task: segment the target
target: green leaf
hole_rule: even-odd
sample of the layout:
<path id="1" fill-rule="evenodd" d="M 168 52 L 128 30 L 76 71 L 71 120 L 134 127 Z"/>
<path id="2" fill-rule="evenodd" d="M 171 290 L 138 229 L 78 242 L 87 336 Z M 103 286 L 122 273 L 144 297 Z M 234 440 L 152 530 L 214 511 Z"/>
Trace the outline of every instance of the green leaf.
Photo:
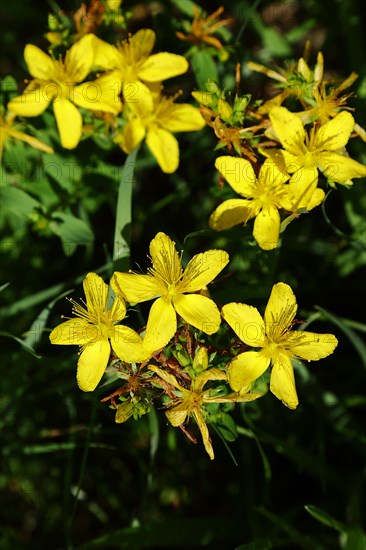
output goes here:
<path id="1" fill-rule="evenodd" d="M 193 19 L 194 15 L 194 8 L 196 4 L 190 0 L 171 0 L 171 3 L 177 7 L 180 11 L 188 16 Z"/>
<path id="2" fill-rule="evenodd" d="M 4 105 L 15 96 L 18 94 L 18 86 L 16 80 L 12 76 L 6 75 L 0 82 L 0 105 Z"/>
<path id="3" fill-rule="evenodd" d="M 0 331 L 0 336 L 7 337 L 12 339 L 19 343 L 22 347 L 22 348 L 28 352 L 36 358 L 41 358 L 41 356 L 36 354 L 32 347 L 31 347 L 22 339 L 16 336 L 11 334 L 4 331 Z"/>
<path id="4" fill-rule="evenodd" d="M 271 27 L 265 27 L 262 31 L 261 35 L 265 48 L 268 49 L 273 56 L 284 57 L 291 55 L 291 48 L 287 40 L 282 36 L 281 36 L 277 30 Z"/>
<path id="5" fill-rule="evenodd" d="M 65 442 L 63 443 L 50 443 L 31 445 L 26 446 L 21 450 L 25 455 L 42 454 L 83 448 L 85 446 L 81 443 L 73 442 Z M 108 450 L 115 451 L 115 447 L 111 445 L 97 442 L 90 444 L 90 448 L 95 448 L 104 449 Z"/>
<path id="6" fill-rule="evenodd" d="M 282 57 L 291 56 L 292 50 L 287 39 L 278 32 L 275 28 L 264 25 L 260 18 L 254 17 L 252 20 L 253 25 L 260 36 L 262 40 L 264 48 L 271 56 L 278 57 Z"/>
<path id="7" fill-rule="evenodd" d="M 47 305 L 36 318 L 27 332 L 23 342 L 32 349 L 34 350 L 35 346 L 40 340 L 52 309 L 55 304 L 58 301 L 69 294 L 69 291 L 68 291 L 58 296 Z"/>
<path id="8" fill-rule="evenodd" d="M 150 461 L 152 465 L 154 463 L 159 444 L 159 426 L 158 417 L 155 409 L 152 407 L 148 414 L 148 418 L 150 434 Z"/>
<path id="9" fill-rule="evenodd" d="M 39 206 L 39 202 L 22 190 L 18 188 L 11 186 L 5 186 L 0 188 L 0 203 L 3 208 L 13 215 L 22 219 L 27 220 L 30 214 L 33 210 Z"/>
<path id="10" fill-rule="evenodd" d="M 320 550 L 324 547 L 314 544 L 314 540 L 310 537 L 300 532 L 292 523 L 289 519 L 283 516 L 277 515 L 273 513 L 267 509 L 263 506 L 260 506 L 255 510 L 265 517 L 270 521 L 279 529 L 287 535 L 290 539 L 290 541 L 296 543 L 296 546 L 292 546 L 295 548 L 304 548 L 310 550 Z"/>
<path id="11" fill-rule="evenodd" d="M 236 520 L 228 517 L 221 517 L 219 522 L 214 518 L 176 518 L 172 517 L 166 520 L 150 523 L 145 522 L 140 526 L 121 529 L 107 533 L 74 550 L 88 550 L 94 548 L 115 548 L 133 550 L 140 550 L 144 548 L 166 548 L 170 550 L 177 547 L 177 534 L 179 534 L 179 547 L 184 548 L 207 546 L 209 541 L 218 543 L 217 547 L 236 542 L 241 533 L 241 527 Z"/>
<path id="12" fill-rule="evenodd" d="M 213 59 L 208 50 L 200 50 L 194 46 L 191 51 L 191 62 L 192 66 L 195 76 L 197 84 L 200 89 L 203 89 L 207 81 L 211 80 L 218 81 L 218 77 L 217 68 L 215 63 Z"/>
<path id="13" fill-rule="evenodd" d="M 342 533 L 342 532 L 346 531 L 346 526 L 341 522 L 332 517 L 329 513 L 313 505 L 305 505 L 304 507 L 306 511 L 321 523 L 338 531 Z"/>
<path id="14" fill-rule="evenodd" d="M 356 526 L 351 528 L 348 528 L 347 533 L 341 538 L 342 546 L 345 550 L 366 550 L 366 536 L 364 531 L 360 527 Z"/>
<path id="15" fill-rule="evenodd" d="M 362 339 L 358 336 L 352 328 L 344 322 L 343 318 L 339 317 L 333 313 L 330 312 L 318 306 L 314 307 L 319 311 L 328 319 L 341 330 L 342 330 L 349 339 L 358 353 L 360 357 L 364 367 L 366 370 L 366 346 Z"/>
<path id="16" fill-rule="evenodd" d="M 118 190 L 114 239 L 113 262 L 115 271 L 127 271 L 130 267 L 130 236 L 132 217 L 132 198 L 134 174 L 136 159 L 139 147 L 136 147 L 128 156 L 125 161 L 122 172 Z"/>
<path id="17" fill-rule="evenodd" d="M 217 430 L 222 436 L 226 441 L 232 442 L 236 440 L 238 436 L 238 434 L 235 422 L 230 415 L 226 413 L 222 413 L 220 418 L 220 422 L 216 422 L 216 426 Z"/>
<path id="18" fill-rule="evenodd" d="M 311 30 L 315 27 L 316 23 L 316 19 L 306 19 L 302 24 L 297 26 L 286 33 L 286 38 L 290 44 L 296 44 Z"/>
<path id="19" fill-rule="evenodd" d="M 58 211 L 53 213 L 52 218 L 59 221 L 50 222 L 50 229 L 61 238 L 66 257 L 72 255 L 76 249 L 78 245 L 90 245 L 94 239 L 93 233 L 85 221 L 84 221 L 71 215 Z"/>

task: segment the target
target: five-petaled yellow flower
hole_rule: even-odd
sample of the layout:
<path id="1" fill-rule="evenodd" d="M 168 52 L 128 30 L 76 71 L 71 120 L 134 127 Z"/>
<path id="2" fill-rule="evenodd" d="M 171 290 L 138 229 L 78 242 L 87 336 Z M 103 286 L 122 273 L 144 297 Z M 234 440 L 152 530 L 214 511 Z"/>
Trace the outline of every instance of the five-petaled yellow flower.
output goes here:
<path id="1" fill-rule="evenodd" d="M 291 331 L 297 308 L 296 299 L 290 286 L 281 282 L 274 285 L 263 318 L 255 307 L 240 303 L 230 303 L 223 306 L 222 311 L 223 317 L 245 344 L 262 349 L 258 351 L 247 351 L 238 355 L 232 359 L 228 368 L 228 379 L 231 387 L 235 392 L 245 389 L 254 381 L 264 373 L 271 364 L 270 389 L 275 396 L 291 409 L 295 409 L 298 404 L 294 375 L 291 359 L 296 358 L 308 360 L 318 360 L 326 357 L 333 352 L 338 342 L 335 336 L 331 334 L 320 334 L 304 331 Z"/>
<path id="2" fill-rule="evenodd" d="M 118 97 L 122 91 L 124 102 L 135 102 L 137 91 L 146 90 L 149 85 L 155 86 L 163 80 L 183 74 L 188 70 L 188 61 L 182 56 L 166 52 L 161 52 L 151 55 L 155 42 L 156 35 L 152 29 L 141 29 L 115 46 L 104 41 L 93 35 L 94 65 L 109 72 L 99 78 L 95 82 L 103 82 L 103 86 L 110 87 Z"/>
<path id="3" fill-rule="evenodd" d="M 226 381 L 226 374 L 222 371 L 216 368 L 210 368 L 202 372 L 191 380 L 190 388 L 188 389 L 179 384 L 175 376 L 154 365 L 149 365 L 148 369 L 154 372 L 167 383 L 175 388 L 179 391 L 179 396 L 173 400 L 165 414 L 172 425 L 176 427 L 183 424 L 186 420 L 193 416 L 201 433 L 203 442 L 206 450 L 212 461 L 214 458 L 214 453 L 205 418 L 206 411 L 203 405 L 213 403 L 246 402 L 255 400 L 262 394 L 248 393 L 233 393 L 219 397 L 212 396 L 212 389 L 203 389 L 209 381 Z"/>
<path id="4" fill-rule="evenodd" d="M 108 293 L 108 287 L 101 277 L 94 273 L 89 273 L 84 280 L 83 285 L 86 298 L 86 308 L 71 300 L 75 317 L 55 327 L 50 334 L 50 340 L 52 344 L 67 345 L 81 345 L 81 353 L 78 361 L 77 380 L 80 389 L 84 391 L 93 391 L 101 380 L 107 366 L 112 348 L 116 355 L 125 362 L 139 362 L 148 358 L 149 354 L 143 346 L 143 340 L 134 330 L 126 326 L 116 324 L 126 316 L 126 307 L 124 301 L 121 297 L 116 296 L 111 307 L 107 309 Z M 111 285 L 115 292 L 113 281 Z"/>
<path id="5" fill-rule="evenodd" d="M 277 247 L 280 229 L 280 219 L 279 208 L 290 209 L 293 199 L 286 182 L 290 176 L 281 169 L 279 164 L 268 159 L 263 164 L 257 178 L 250 162 L 244 159 L 227 156 L 223 156 L 216 159 L 215 166 L 237 193 L 246 198 L 242 199 L 230 199 L 223 202 L 210 216 L 209 224 L 213 229 L 220 231 L 241 223 L 246 224 L 248 220 L 255 217 L 253 235 L 261 249 L 270 250 Z"/>
<path id="6" fill-rule="evenodd" d="M 366 167 L 349 157 L 344 149 L 355 125 L 355 121 L 350 113 L 346 111 L 339 112 L 335 117 L 319 127 L 313 126 L 308 135 L 299 116 L 289 111 L 284 107 L 274 107 L 269 114 L 276 137 L 282 145 L 283 149 L 279 150 L 264 149 L 264 153 L 275 161 L 281 162 L 292 176 L 289 182 L 289 187 L 295 199 L 292 209 L 306 208 L 309 210 L 321 203 L 324 197 L 324 191 L 317 187 L 318 181 L 318 170 L 320 170 L 329 181 L 344 184 L 350 184 L 353 178 L 366 176 Z"/>
<path id="7" fill-rule="evenodd" d="M 188 323 L 207 334 L 212 334 L 218 331 L 220 324 L 220 313 L 214 301 L 198 292 L 206 290 L 206 285 L 212 281 L 228 263 L 229 259 L 227 252 L 220 250 L 211 250 L 194 256 L 183 271 L 180 257 L 176 251 L 175 244 L 168 236 L 160 231 L 150 243 L 150 254 L 152 262 L 152 267 L 148 269 L 148 275 L 141 274 L 114 272 L 113 279 L 115 287 L 129 303 L 134 304 L 157 298 L 150 310 L 144 338 L 144 345 L 151 350 L 156 350 L 164 347 L 174 335 L 177 329 L 177 313 Z"/>
<path id="8" fill-rule="evenodd" d="M 205 122 L 198 109 L 189 104 L 174 104 L 174 97 L 169 98 L 159 95 L 154 95 L 146 88 L 139 87 L 135 95 L 135 102 L 126 103 L 125 113 L 127 120 L 121 134 L 116 136 L 115 141 L 120 145 L 124 152 L 129 153 L 146 137 L 146 143 L 164 173 L 173 173 L 179 165 L 179 147 L 178 142 L 172 133 L 200 130 L 205 126 Z"/>
<path id="9" fill-rule="evenodd" d="M 109 89 L 103 82 L 87 82 L 76 86 L 84 80 L 89 73 L 94 63 L 94 54 L 92 46 L 93 35 L 87 33 L 67 51 L 64 59 L 57 59 L 48 55 L 36 46 L 31 44 L 26 45 L 24 55 L 30 74 L 35 78 L 28 85 L 21 96 L 13 98 L 8 105 L 9 109 L 20 116 L 33 117 L 38 116 L 44 112 L 52 101 L 53 108 L 62 146 L 68 149 L 73 149 L 78 145 L 82 132 L 82 116 L 76 106 L 95 111 L 102 111 L 117 114 L 121 107 L 120 101 L 116 99 L 113 89 Z"/>

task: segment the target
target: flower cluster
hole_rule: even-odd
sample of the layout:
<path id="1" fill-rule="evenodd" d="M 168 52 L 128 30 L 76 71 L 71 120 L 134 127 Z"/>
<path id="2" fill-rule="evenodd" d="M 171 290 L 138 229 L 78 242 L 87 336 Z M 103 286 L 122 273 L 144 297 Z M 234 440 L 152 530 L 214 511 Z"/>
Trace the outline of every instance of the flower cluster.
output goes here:
<path id="1" fill-rule="evenodd" d="M 325 184 L 334 187 L 336 183 L 350 187 L 354 178 L 366 177 L 366 166 L 349 157 L 346 147 L 351 137 L 357 135 L 365 140 L 365 132 L 355 121 L 346 104 L 348 98 L 351 94 L 341 95 L 343 91 L 351 85 L 358 76 L 354 73 L 338 86 L 324 78 L 323 55 L 319 52 L 314 70 L 310 69 L 305 59 L 301 57 L 298 63 L 278 72 L 268 69 L 254 62 L 247 62 L 251 70 L 261 72 L 276 80 L 281 88 L 280 92 L 269 100 L 252 102 L 249 94 L 241 96 L 237 94 L 232 102 L 225 99 L 225 93 L 213 82 L 208 82 L 204 91 L 192 93 L 201 106 L 201 111 L 208 125 L 212 127 L 219 140 L 219 148 L 226 147 L 231 154 L 219 157 L 216 161 L 215 166 L 234 191 L 244 198 L 232 198 L 220 203 L 209 219 L 210 227 L 218 232 L 240 224 L 245 224 L 254 217 L 253 236 L 260 247 L 266 251 L 278 247 L 282 221 L 287 217 L 297 217 L 321 204 L 325 196 Z M 301 110 L 294 109 L 294 99 Z"/>
<path id="2" fill-rule="evenodd" d="M 169 174 L 177 169 L 179 161 L 179 146 L 173 133 L 200 130 L 206 125 L 197 108 L 187 104 L 174 104 L 176 96 L 166 97 L 163 93 L 162 81 L 185 73 L 188 68 L 188 61 L 182 56 L 166 52 L 152 54 L 155 42 L 155 32 L 150 29 L 141 29 L 116 45 L 109 44 L 92 33 L 83 34 L 65 53 L 56 58 L 53 52 L 48 55 L 35 45 L 27 44 L 23 53 L 32 78 L 23 93 L 9 101 L 8 108 L 13 114 L 25 117 L 38 117 L 52 104 L 62 147 L 69 149 L 76 148 L 83 136 L 83 113 L 94 112 L 95 121 L 108 115 L 109 124 L 113 129 L 113 139 L 126 152 L 131 152 L 146 136 L 146 143 L 163 171 Z M 40 146 L 33 141 L 32 146 Z"/>
<path id="3" fill-rule="evenodd" d="M 173 241 L 160 231 L 150 243 L 151 266 L 146 274 L 114 272 L 111 281 L 111 294 L 101 277 L 92 272 L 84 279 L 85 307 L 71 300 L 75 317 L 64 322 L 51 331 L 50 343 L 62 345 L 75 344 L 81 346 L 77 374 L 78 386 L 84 391 L 93 391 L 107 372 L 123 380 L 124 384 L 102 401 L 109 401 L 116 412 L 116 422 L 122 423 L 132 416 L 137 418 L 146 413 L 157 399 L 163 399 L 168 420 L 172 425 L 181 427 L 191 439 L 195 441 L 184 425 L 192 416 L 199 428 L 205 448 L 211 459 L 215 457 L 206 423 L 215 422 L 210 405 L 249 402 L 262 396 L 265 391 L 257 389 L 257 382 L 271 365 L 270 391 L 289 408 L 295 409 L 298 402 L 291 359 L 318 360 L 331 354 L 337 345 L 337 339 L 331 334 L 318 334 L 299 330 L 291 331 L 297 309 L 296 299 L 290 287 L 281 282 L 274 285 L 263 318 L 255 307 L 241 303 L 228 303 L 221 308 L 210 296 L 208 286 L 227 265 L 230 259 L 224 250 L 211 250 L 195 255 L 184 268 Z M 224 321 L 246 347 L 245 351 L 237 353 L 237 348 L 231 347 L 224 351 L 224 360 L 217 361 L 217 351 L 206 338 L 219 332 Z M 118 323 L 126 318 L 126 303 L 131 306 L 153 299 L 146 325 L 138 331 Z"/>

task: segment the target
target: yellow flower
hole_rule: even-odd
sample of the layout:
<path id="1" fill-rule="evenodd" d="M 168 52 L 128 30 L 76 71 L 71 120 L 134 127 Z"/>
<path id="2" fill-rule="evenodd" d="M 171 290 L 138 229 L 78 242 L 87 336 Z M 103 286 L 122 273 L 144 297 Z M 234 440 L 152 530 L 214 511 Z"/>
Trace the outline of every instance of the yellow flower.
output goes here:
<path id="1" fill-rule="evenodd" d="M 30 74 L 35 78 L 28 85 L 22 95 L 11 100 L 8 105 L 8 109 L 21 116 L 32 117 L 41 115 L 52 102 L 62 146 L 68 149 L 73 149 L 78 145 L 82 132 L 82 116 L 76 106 L 91 110 L 118 113 L 121 107 L 120 101 L 116 99 L 113 90 L 99 82 L 86 82 L 77 86 L 76 85 L 84 80 L 90 71 L 93 64 L 94 56 L 92 45 L 92 35 L 88 34 L 83 37 L 66 52 L 65 58 L 56 59 L 48 55 L 36 46 L 31 44 L 26 45 L 24 55 Z"/>
<path id="2" fill-rule="evenodd" d="M 125 110 L 127 122 L 120 134 L 116 136 L 115 140 L 126 153 L 130 153 L 146 136 L 146 143 L 164 173 L 173 173 L 179 165 L 179 147 L 178 142 L 172 133 L 200 130 L 206 125 L 198 109 L 189 104 L 174 104 L 174 97 L 169 98 L 159 95 L 154 95 L 145 87 L 140 86 L 135 95 L 135 101 L 127 103 Z"/>
<path id="3" fill-rule="evenodd" d="M 348 111 L 339 112 L 335 117 L 319 127 L 314 126 L 308 135 L 299 117 L 283 107 L 274 107 L 269 114 L 275 136 L 283 146 L 283 150 L 276 150 L 264 149 L 263 153 L 277 162 L 281 162 L 292 176 L 289 182 L 289 188 L 295 199 L 291 209 L 307 208 L 309 210 L 320 204 L 324 197 L 324 191 L 317 187 L 318 181 L 318 170 L 320 170 L 329 181 L 350 185 L 352 178 L 366 176 L 366 167 L 349 157 L 344 148 L 349 139 L 355 124 L 353 117 Z"/>
<path id="4" fill-rule="evenodd" d="M 230 228 L 241 223 L 246 224 L 250 218 L 255 218 L 254 224 L 253 235 L 261 249 L 270 250 L 277 247 L 280 229 L 280 219 L 279 208 L 290 209 L 293 200 L 286 182 L 290 176 L 279 168 L 279 164 L 267 159 L 262 166 L 257 178 L 250 162 L 246 160 L 229 156 L 223 156 L 216 159 L 215 166 L 235 191 L 247 199 L 230 199 L 225 201 L 211 214 L 209 222 L 210 227 L 218 231 Z"/>
<path id="5" fill-rule="evenodd" d="M 26 134 L 16 129 L 16 124 L 14 124 L 14 120 L 16 116 L 15 113 L 7 113 L 3 118 L 0 114 L 0 162 L 1 164 L 5 141 L 9 138 L 17 139 L 27 143 L 33 147 L 47 153 L 52 153 L 53 151 L 52 147 L 51 147 L 34 137 Z"/>
<path id="6" fill-rule="evenodd" d="M 148 358 L 149 354 L 143 346 L 142 338 L 131 328 L 116 324 L 126 316 L 126 307 L 123 299 L 116 296 L 111 307 L 107 309 L 108 287 L 104 282 L 101 277 L 94 273 L 89 273 L 84 280 L 83 285 L 86 298 L 86 308 L 71 300 L 75 317 L 55 327 L 50 334 L 50 340 L 52 344 L 65 345 L 80 345 L 82 350 L 78 361 L 77 380 L 80 389 L 84 391 L 93 391 L 101 379 L 107 366 L 112 348 L 116 355 L 125 362 L 139 362 Z M 115 291 L 112 281 L 112 289 Z"/>
<path id="7" fill-rule="evenodd" d="M 190 388 L 188 389 L 180 385 L 175 377 L 171 374 L 154 365 L 149 365 L 149 369 L 157 374 L 162 380 L 175 388 L 179 391 L 180 396 L 174 399 L 169 408 L 165 413 L 172 426 L 177 427 L 183 424 L 187 418 L 193 417 L 197 424 L 202 436 L 203 444 L 212 461 L 214 458 L 214 453 L 207 425 L 205 421 L 205 412 L 204 405 L 212 403 L 243 402 L 253 401 L 262 395 L 261 394 L 247 393 L 233 393 L 219 397 L 211 397 L 212 389 L 203 389 L 209 381 L 226 381 L 226 374 L 221 370 L 214 368 L 207 369 L 199 374 L 191 380 Z"/>
<path id="8" fill-rule="evenodd" d="M 220 327 L 220 313 L 215 303 L 208 297 L 197 293 L 206 289 L 206 285 L 212 281 L 228 263 L 229 259 L 228 254 L 222 250 L 211 250 L 194 256 L 183 271 L 180 257 L 175 248 L 175 244 L 165 233 L 159 232 L 150 243 L 150 254 L 152 261 L 152 267 L 148 269 L 148 275 L 115 272 L 113 276 L 115 286 L 126 300 L 133 304 L 157 298 L 150 310 L 144 338 L 144 345 L 151 350 L 156 350 L 164 347 L 175 334 L 177 327 L 177 313 L 188 323 L 208 334 L 214 334 Z"/>
<path id="9" fill-rule="evenodd" d="M 290 286 L 281 282 L 274 285 L 263 318 L 255 307 L 240 303 L 232 303 L 224 305 L 222 309 L 223 317 L 242 341 L 246 344 L 260 349 L 260 351 L 247 351 L 236 356 L 231 362 L 228 369 L 228 378 L 231 388 L 235 391 L 240 391 L 247 388 L 254 381 L 264 373 L 271 364 L 270 391 L 289 408 L 294 409 L 298 406 L 298 399 L 295 386 L 294 374 L 291 359 L 296 358 L 308 360 L 318 360 L 328 356 L 333 352 L 338 342 L 334 335 L 290 330 L 297 311 L 296 299 Z"/>
<path id="10" fill-rule="evenodd" d="M 142 29 L 115 46 L 107 43 L 93 35 L 94 62 L 97 67 L 110 72 L 96 80 L 114 91 L 117 97 L 122 91 L 125 102 L 136 102 L 136 93 L 142 88 L 147 89 L 146 84 L 150 85 L 158 83 L 166 79 L 186 73 L 188 66 L 187 60 L 182 56 L 166 52 L 162 52 L 151 55 L 155 42 L 155 32 L 150 29 Z"/>

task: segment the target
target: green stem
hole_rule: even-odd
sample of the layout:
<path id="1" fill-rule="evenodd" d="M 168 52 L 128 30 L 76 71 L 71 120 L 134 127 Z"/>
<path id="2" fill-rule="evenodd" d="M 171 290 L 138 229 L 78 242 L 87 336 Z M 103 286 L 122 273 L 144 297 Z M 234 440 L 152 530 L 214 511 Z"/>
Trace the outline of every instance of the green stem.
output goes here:
<path id="1" fill-rule="evenodd" d="M 137 154 L 139 147 L 136 147 L 127 157 L 125 162 L 123 168 L 118 190 L 115 230 L 114 236 L 113 259 L 113 269 L 116 271 L 127 271 L 130 267 L 130 247 L 131 233 L 132 211 L 132 199 L 134 172 Z"/>

